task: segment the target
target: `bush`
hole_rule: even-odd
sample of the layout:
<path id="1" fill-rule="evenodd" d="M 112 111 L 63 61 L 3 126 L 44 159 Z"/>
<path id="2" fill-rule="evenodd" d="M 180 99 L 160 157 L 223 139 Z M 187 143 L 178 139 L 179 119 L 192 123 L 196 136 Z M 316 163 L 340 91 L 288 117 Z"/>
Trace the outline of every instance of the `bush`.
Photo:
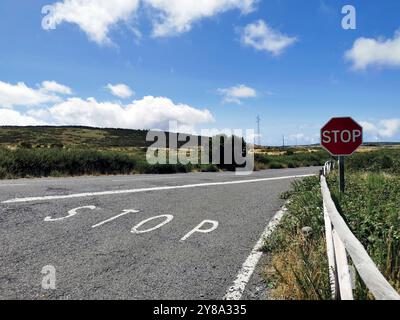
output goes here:
<path id="1" fill-rule="evenodd" d="M 0 156 L 0 167 L 14 177 L 23 177 L 30 176 L 37 177 L 50 176 L 54 174 L 59 175 L 106 174 L 129 173 L 133 171 L 136 167 L 138 162 L 136 158 L 123 153 L 111 152 L 104 152 L 85 150 L 42 149 L 18 149 L 14 151 L 2 149 Z"/>
<path id="2" fill-rule="evenodd" d="M 289 161 L 287 165 L 288 167 L 289 168 L 294 168 L 298 167 L 298 164 L 294 162 L 290 161 L 290 163 Z"/>
<path id="3" fill-rule="evenodd" d="M 211 164 L 201 167 L 201 172 L 218 172 L 219 170 L 217 166 L 213 164 Z"/>
<path id="4" fill-rule="evenodd" d="M 8 175 L 6 170 L 4 168 L 0 167 L 0 179 L 6 179 Z"/>
<path id="5" fill-rule="evenodd" d="M 256 162 L 264 164 L 269 164 L 271 161 L 270 157 L 266 155 L 260 154 L 255 154 L 255 162 Z"/>
<path id="6" fill-rule="evenodd" d="M 383 172 L 391 174 L 400 174 L 400 149 L 382 149 L 382 150 L 365 153 L 356 153 L 346 159 L 346 167 L 351 171 L 368 171 L 378 173 Z"/>
<path id="7" fill-rule="evenodd" d="M 274 161 L 275 162 L 271 162 L 269 166 L 271 170 L 272 169 L 280 169 L 285 168 L 285 165 L 282 163 Z"/>
<path id="8" fill-rule="evenodd" d="M 292 150 L 287 150 L 285 154 L 281 155 L 272 155 L 256 154 L 255 159 L 256 167 L 261 168 L 265 168 L 267 167 L 272 169 L 287 168 L 307 167 L 312 166 L 322 166 L 325 162 L 331 158 L 329 154 L 325 151 L 309 152 L 304 152 L 296 153 Z"/>

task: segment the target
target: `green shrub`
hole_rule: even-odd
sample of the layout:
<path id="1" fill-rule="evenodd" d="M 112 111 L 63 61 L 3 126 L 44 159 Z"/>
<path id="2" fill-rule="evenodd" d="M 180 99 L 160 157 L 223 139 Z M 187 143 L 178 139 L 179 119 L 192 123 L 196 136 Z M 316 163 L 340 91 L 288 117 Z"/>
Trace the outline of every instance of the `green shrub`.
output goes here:
<path id="1" fill-rule="evenodd" d="M 400 181 L 400 176 L 394 175 L 389 176 L 379 173 L 367 173 L 362 171 L 349 173 L 346 177 L 347 185 L 345 194 L 340 196 L 338 192 L 338 176 L 334 174 L 329 177 L 330 188 L 334 197 L 339 204 L 338 208 L 352 231 L 363 245 L 384 276 L 388 279 L 395 288 L 400 291 Z"/>
<path id="2" fill-rule="evenodd" d="M 255 162 L 261 163 L 264 164 L 269 164 L 271 161 L 270 156 L 262 154 L 255 154 Z"/>
<path id="3" fill-rule="evenodd" d="M 329 154 L 325 151 L 309 152 L 304 152 L 294 153 L 294 150 L 289 149 L 282 155 L 273 155 L 255 154 L 255 160 L 256 166 L 262 167 L 268 167 L 272 169 L 287 168 L 307 167 L 312 166 L 322 166 L 325 162 L 331 158 Z"/>
<path id="4" fill-rule="evenodd" d="M 18 149 L 14 151 L 2 149 L 0 152 L 0 166 L 9 173 L 10 176 L 17 177 L 24 177 L 28 176 L 37 177 L 50 176 L 55 174 L 60 175 L 107 174 L 130 173 L 136 168 L 138 162 L 136 158 L 126 154 L 114 152 L 103 152 L 87 150 L 42 149 Z"/>
<path id="5" fill-rule="evenodd" d="M 382 150 L 365 153 L 356 153 L 346 159 L 346 166 L 349 170 L 354 171 L 368 171 L 377 173 L 382 172 L 394 174 L 400 174 L 400 149 L 382 149 Z"/>
<path id="6" fill-rule="evenodd" d="M 219 170 L 217 166 L 213 164 L 208 164 L 210 165 L 202 166 L 201 168 L 201 172 L 218 172 Z"/>
<path id="7" fill-rule="evenodd" d="M 299 167 L 298 163 L 291 161 L 290 160 L 287 164 L 288 168 L 294 168 Z"/>
<path id="8" fill-rule="evenodd" d="M 269 165 L 269 168 L 272 169 L 280 169 L 285 168 L 285 165 L 283 163 L 274 161 L 275 162 L 271 162 Z"/>
<path id="9" fill-rule="evenodd" d="M 0 168 L 0 179 L 6 179 L 8 175 L 7 172 L 7 170 L 1 167 Z"/>

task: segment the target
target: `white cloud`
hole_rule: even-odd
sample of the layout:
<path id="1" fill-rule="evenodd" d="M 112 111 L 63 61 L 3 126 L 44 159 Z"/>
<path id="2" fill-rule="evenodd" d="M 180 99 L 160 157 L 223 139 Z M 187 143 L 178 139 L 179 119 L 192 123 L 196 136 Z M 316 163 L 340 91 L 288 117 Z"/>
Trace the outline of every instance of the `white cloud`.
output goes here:
<path id="1" fill-rule="evenodd" d="M 400 67 L 400 31 L 397 31 L 392 39 L 386 39 L 382 38 L 376 39 L 360 37 L 354 43 L 352 48 L 345 53 L 345 58 L 353 64 L 353 69 L 358 70 L 363 70 L 370 66 L 393 67 Z"/>
<path id="2" fill-rule="evenodd" d="M 120 22 L 128 22 L 139 6 L 139 0 L 63 0 L 46 7 L 49 9 L 47 14 L 44 18 L 45 24 L 48 28 L 52 29 L 64 22 L 75 24 L 79 26 L 88 36 L 93 41 L 102 44 L 111 42 L 108 36 L 110 28 Z"/>
<path id="3" fill-rule="evenodd" d="M 30 115 L 24 115 L 16 111 L 8 109 L 0 109 L 0 126 L 5 125 L 19 126 L 36 125 L 45 125 L 46 123 L 29 116 Z"/>
<path id="4" fill-rule="evenodd" d="M 21 82 L 14 85 L 0 81 L 0 125 L 81 125 L 101 127 L 109 127 L 139 129 L 152 129 L 156 128 L 166 130 L 170 121 L 176 121 L 179 129 L 194 132 L 196 124 L 213 122 L 214 118 L 209 110 L 201 110 L 185 104 L 176 104 L 168 98 L 147 96 L 140 100 L 136 100 L 129 104 L 124 104 L 117 102 L 99 102 L 93 98 L 85 100 L 78 97 L 65 98 L 61 96 L 53 95 L 52 92 L 67 94 L 72 93 L 72 89 L 54 81 L 45 81 L 36 89 L 30 88 Z M 109 89 L 116 95 L 120 97 L 130 97 L 134 93 L 128 86 L 120 84 L 115 86 L 109 85 Z M 12 110 L 13 106 L 23 106 L 29 108 L 24 112 Z"/>
<path id="5" fill-rule="evenodd" d="M 145 3 L 160 12 L 153 19 L 153 36 L 160 37 L 172 35 L 189 31 L 194 23 L 204 18 L 208 18 L 233 9 L 239 9 L 243 15 L 253 11 L 258 0 L 144 0 Z"/>
<path id="6" fill-rule="evenodd" d="M 260 0 L 112 0 L 63 0 L 48 6 L 46 11 L 43 24 L 46 29 L 54 29 L 58 25 L 64 22 L 76 24 L 86 33 L 92 41 L 102 44 L 110 42 L 109 35 L 110 29 L 119 23 L 124 22 L 132 25 L 134 22 L 134 16 L 138 15 L 138 11 L 141 3 L 147 8 L 147 12 L 153 24 L 153 36 L 160 37 L 168 36 L 189 31 L 194 23 L 204 18 L 208 18 L 230 10 L 236 9 L 240 10 L 242 14 L 246 14 L 254 10 L 256 3 Z M 132 30 L 138 31 L 136 27 L 130 26 Z"/>
<path id="7" fill-rule="evenodd" d="M 168 98 L 160 97 L 147 96 L 142 99 L 134 101 L 131 104 L 125 105 L 119 103 L 105 102 L 99 102 L 93 98 L 85 100 L 75 97 L 71 98 L 47 108 L 38 109 L 32 109 L 25 113 L 20 113 L 12 110 L 4 109 L 0 109 L 1 125 L 14 124 L 22 125 L 35 124 L 70 125 L 77 125 L 134 129 L 158 129 L 167 130 L 169 126 L 169 121 L 176 121 L 180 129 L 184 128 L 188 132 L 194 131 L 196 124 L 213 122 L 215 120 L 209 110 L 201 110 L 185 104 L 176 104 Z"/>
<path id="8" fill-rule="evenodd" d="M 68 95 L 72 94 L 72 89 L 64 85 L 58 83 L 54 81 L 43 81 L 42 83 L 42 87 L 44 91 L 57 93 L 61 94 Z"/>
<path id="9" fill-rule="evenodd" d="M 217 89 L 218 93 L 224 95 L 224 102 L 241 104 L 243 99 L 249 98 L 253 98 L 257 96 L 257 94 L 256 90 L 252 88 L 242 84 L 240 85 L 234 86 L 229 88 Z"/>
<path id="10" fill-rule="evenodd" d="M 20 82 L 14 85 L 12 84 L 0 81 L 0 107 L 10 108 L 14 106 L 35 106 L 51 102 L 58 102 L 60 98 L 48 92 L 43 88 L 35 89 L 29 87 L 22 82 Z"/>
<path id="11" fill-rule="evenodd" d="M 122 99 L 126 99 L 129 98 L 134 95 L 134 93 L 129 86 L 128 86 L 124 84 L 115 84 L 117 85 L 108 84 L 107 87 L 113 95 Z"/>
<path id="12" fill-rule="evenodd" d="M 392 119 L 387 119 L 381 120 L 376 123 L 368 122 L 369 121 L 360 122 L 363 128 L 365 133 L 371 137 L 376 140 L 380 140 L 392 138 L 396 137 L 400 132 L 400 118 L 394 118 Z"/>
<path id="13" fill-rule="evenodd" d="M 297 37 L 290 37 L 268 26 L 263 20 L 259 20 L 255 22 L 247 25 L 241 32 L 241 38 L 242 44 L 255 48 L 256 50 L 268 52 L 276 56 L 282 54 L 285 49 L 292 45 L 297 41 Z"/>

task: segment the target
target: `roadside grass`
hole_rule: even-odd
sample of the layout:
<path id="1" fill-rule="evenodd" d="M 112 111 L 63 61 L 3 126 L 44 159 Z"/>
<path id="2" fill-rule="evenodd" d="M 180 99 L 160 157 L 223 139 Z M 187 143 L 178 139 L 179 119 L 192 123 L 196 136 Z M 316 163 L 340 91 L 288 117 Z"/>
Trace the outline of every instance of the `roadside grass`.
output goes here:
<path id="1" fill-rule="evenodd" d="M 330 291 L 328 267 L 326 260 L 323 217 L 321 214 L 322 198 L 319 192 L 319 181 L 317 177 L 311 177 L 294 183 L 292 190 L 284 195 L 284 199 L 291 199 L 287 205 L 288 211 L 275 231 L 267 240 L 264 245 L 264 251 L 270 255 L 271 259 L 264 271 L 264 278 L 271 287 L 268 295 L 271 299 L 284 300 L 323 300 L 330 299 Z M 301 232 L 304 227 L 312 227 L 312 232 L 308 235 Z"/>
<path id="2" fill-rule="evenodd" d="M 385 172 L 375 173 L 354 172 L 346 176 L 347 186 L 345 195 L 341 197 L 337 189 L 338 182 L 338 178 L 337 174 L 330 176 L 328 180 L 334 199 L 337 201 L 339 209 L 346 222 L 354 234 L 363 245 L 384 276 L 399 293 L 400 291 L 400 176 L 386 173 Z M 366 294 L 365 287 L 363 292 L 359 292 L 361 296 Z"/>
<path id="3" fill-rule="evenodd" d="M 299 167 L 322 166 L 325 162 L 331 158 L 329 154 L 325 151 L 321 150 L 310 152 L 308 151 L 294 152 L 293 149 L 289 149 L 282 154 L 275 155 L 259 154 L 255 154 L 255 161 L 257 170 L 268 169 L 295 168 Z"/>
<path id="4" fill-rule="evenodd" d="M 0 179 L 8 178 L 62 176 L 97 175 L 150 173 L 159 174 L 192 172 L 211 172 L 235 170 L 236 164 L 163 164 L 149 165 L 146 160 L 146 150 L 152 143 L 146 141 L 147 130 L 112 129 L 75 126 L 29 126 L 25 127 L 7 126 L 0 126 Z M 320 165 L 330 157 L 318 148 L 279 148 L 273 147 L 261 151 L 272 152 L 274 155 L 262 153 L 255 155 L 255 170 L 289 168 Z M 167 134 L 167 145 L 169 139 L 175 139 L 176 133 Z M 199 142 L 200 137 L 192 136 L 193 140 Z M 216 137 L 216 143 L 221 143 L 221 139 Z M 187 142 L 179 142 L 179 147 Z M 167 153 L 175 151 L 166 149 Z"/>
<path id="5" fill-rule="evenodd" d="M 390 148 L 383 148 L 380 150 L 367 153 L 356 153 L 350 157 L 346 158 L 346 164 L 347 168 L 351 171 L 369 172 L 378 173 L 386 173 L 391 174 L 400 175 L 400 149 L 398 148 L 394 149 Z"/>
<path id="6" fill-rule="evenodd" d="M 113 151 L 105 151 L 74 149 L 51 148 L 29 149 L 19 148 L 15 150 L 0 148 L 0 179 L 8 179 L 32 177 L 59 177 L 64 176 L 97 175 L 134 174 L 140 173 L 153 174 L 184 173 L 194 171 L 218 171 L 217 167 L 213 165 L 209 165 L 157 164 L 152 165 L 147 163 L 144 152 L 140 153 L 132 153 Z"/>
<path id="7" fill-rule="evenodd" d="M 81 148 L 54 144 L 50 147 L 33 148 L 28 144 L 21 143 L 17 148 L 0 148 L 0 179 L 9 179 L 31 177 L 54 177 L 88 175 L 141 174 L 161 174 L 194 172 L 217 172 L 223 170 L 234 170 L 236 165 L 192 164 L 149 164 L 146 160 L 146 148 L 114 148 L 97 149 L 93 147 Z M 311 166 L 318 165 L 326 161 L 326 155 L 322 153 L 304 154 L 298 153 L 294 155 L 258 156 L 255 160 L 255 170 L 266 169 L 293 168 L 303 166 Z"/>
<path id="8" fill-rule="evenodd" d="M 400 292 L 400 185 L 399 162 L 400 150 L 391 150 L 367 153 L 358 153 L 348 158 L 346 181 L 347 186 L 345 195 L 341 197 L 338 191 L 338 175 L 334 171 L 328 178 L 328 182 L 339 211 L 354 234 L 361 242 L 382 273 L 395 289 Z M 265 279 L 270 285 L 269 297 L 273 299 L 293 299 L 297 300 L 310 299 L 331 299 L 325 242 L 322 200 L 318 178 L 312 177 L 293 184 L 291 191 L 285 194 L 283 198 L 291 200 L 288 205 L 289 212 L 284 218 L 274 234 L 265 241 L 264 249 L 270 256 L 270 263 L 266 266 L 264 275 Z M 374 299 L 357 274 L 354 295 L 356 299 Z M 306 236 L 301 230 L 305 227 L 312 227 L 312 235 Z"/>

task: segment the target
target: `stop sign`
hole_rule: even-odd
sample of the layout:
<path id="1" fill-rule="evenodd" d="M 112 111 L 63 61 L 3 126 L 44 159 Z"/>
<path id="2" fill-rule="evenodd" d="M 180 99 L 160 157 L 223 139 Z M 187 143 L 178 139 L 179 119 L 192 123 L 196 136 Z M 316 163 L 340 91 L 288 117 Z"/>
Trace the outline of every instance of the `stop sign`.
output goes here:
<path id="1" fill-rule="evenodd" d="M 363 141 L 363 128 L 356 122 L 352 118 L 348 117 L 342 118 L 332 118 L 321 130 L 321 145 L 334 156 L 345 156 L 350 155 L 356 151 L 358 147 L 362 145 Z"/>

